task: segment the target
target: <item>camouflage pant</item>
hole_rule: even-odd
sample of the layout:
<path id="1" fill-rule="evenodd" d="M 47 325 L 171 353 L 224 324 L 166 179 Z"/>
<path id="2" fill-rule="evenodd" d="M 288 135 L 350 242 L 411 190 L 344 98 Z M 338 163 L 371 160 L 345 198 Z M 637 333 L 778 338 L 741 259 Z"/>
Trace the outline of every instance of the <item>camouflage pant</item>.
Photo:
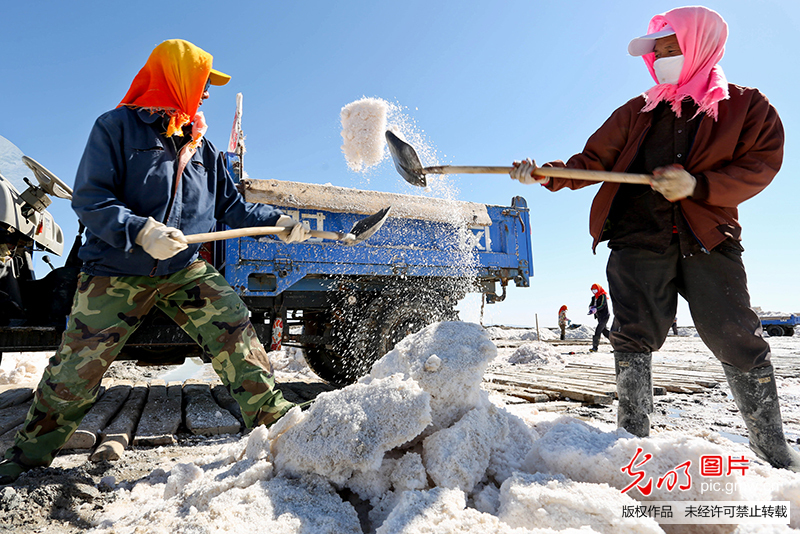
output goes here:
<path id="1" fill-rule="evenodd" d="M 13 445 L 4 456 L 22 468 L 48 465 L 74 432 L 97 398 L 102 376 L 120 352 L 126 341 L 154 306 L 163 311 L 188 333 L 207 353 L 213 355 L 212 366 L 240 406 L 247 427 L 274 423 L 293 406 L 275 389 L 271 365 L 250 321 L 247 308 L 221 275 L 205 261 L 198 261 L 178 273 L 159 277 L 108 277 L 81 275 L 68 324 L 60 347 L 45 370 L 23 428 L 17 435 Z"/>

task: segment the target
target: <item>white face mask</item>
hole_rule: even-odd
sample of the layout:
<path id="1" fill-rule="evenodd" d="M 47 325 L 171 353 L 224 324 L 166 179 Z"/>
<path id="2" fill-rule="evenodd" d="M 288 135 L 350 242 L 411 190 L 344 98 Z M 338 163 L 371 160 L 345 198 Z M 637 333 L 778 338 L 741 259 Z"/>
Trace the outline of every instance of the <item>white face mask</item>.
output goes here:
<path id="1" fill-rule="evenodd" d="M 657 59 L 654 63 L 653 66 L 659 84 L 677 84 L 684 62 L 684 56 L 681 55 Z"/>

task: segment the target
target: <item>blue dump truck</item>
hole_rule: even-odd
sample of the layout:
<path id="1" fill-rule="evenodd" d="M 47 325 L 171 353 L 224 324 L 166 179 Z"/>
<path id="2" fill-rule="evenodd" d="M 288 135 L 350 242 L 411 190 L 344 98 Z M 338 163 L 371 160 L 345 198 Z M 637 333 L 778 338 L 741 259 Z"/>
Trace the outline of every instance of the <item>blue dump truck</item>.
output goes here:
<path id="1" fill-rule="evenodd" d="M 763 329 L 770 337 L 793 336 L 795 332 L 795 326 L 800 324 L 800 316 L 793 314 L 788 315 L 761 315 L 759 316 Z"/>
<path id="2" fill-rule="evenodd" d="M 218 268 L 250 308 L 253 323 L 264 345 L 273 349 L 283 345 L 303 348 L 308 365 L 323 379 L 334 385 L 347 385 L 369 371 L 373 362 L 392 348 L 397 341 L 431 323 L 457 318 L 456 305 L 468 292 L 481 292 L 487 304 L 503 301 L 509 281 L 518 287 L 527 287 L 532 273 L 529 210 L 523 197 L 512 198 L 510 206 L 498 206 L 285 181 L 243 179 L 239 184 L 247 201 L 273 204 L 316 230 L 346 231 L 365 216 L 391 206 L 390 216 L 378 232 L 363 242 L 349 246 L 345 242 L 317 239 L 289 246 L 273 237 L 245 237 L 205 243 L 202 254 Z M 20 226 L 19 221 L 32 217 L 43 220 L 46 206 L 32 206 L 24 200 L 46 196 L 49 178 L 38 173 L 39 186 L 32 183 L 26 195 L 6 186 L 7 210 L 19 210 L 2 218 L 2 234 L 7 261 L 0 280 L 0 352 L 53 350 L 58 346 L 69 309 L 79 266 L 73 252 L 65 264 L 39 280 L 33 276 L 32 259 L 34 252 L 46 251 L 61 254 L 53 245 L 44 247 L 35 239 L 36 225 Z M 148 364 L 178 364 L 190 355 L 209 359 L 181 329 L 156 310 L 133 335 L 118 358 Z"/>

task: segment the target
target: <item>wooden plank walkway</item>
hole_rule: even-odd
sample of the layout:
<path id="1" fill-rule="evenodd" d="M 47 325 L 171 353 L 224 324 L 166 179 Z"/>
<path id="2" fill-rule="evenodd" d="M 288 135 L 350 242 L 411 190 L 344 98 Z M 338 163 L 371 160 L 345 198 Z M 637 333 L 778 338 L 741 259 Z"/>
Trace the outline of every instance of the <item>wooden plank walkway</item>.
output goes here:
<path id="1" fill-rule="evenodd" d="M 95 461 L 118 459 L 129 446 L 158 446 L 176 443 L 176 434 L 183 432 L 206 436 L 237 433 L 243 429 L 243 421 L 238 405 L 221 382 L 204 382 L 193 380 L 166 383 L 159 379 L 134 383 L 129 380 L 104 379 L 97 401 L 84 418 L 79 428 L 69 440 L 64 449 L 92 451 L 91 459 Z M 35 384 L 0 386 L 0 456 L 13 444 L 14 437 L 21 428 L 33 400 Z M 277 384 L 287 400 L 298 403 L 313 399 L 321 393 L 335 389 L 320 381 L 309 379 Z"/>
<path id="2" fill-rule="evenodd" d="M 611 404 L 616 397 L 616 383 L 613 363 L 595 362 L 591 363 L 569 363 L 563 368 L 523 369 L 518 366 L 491 367 L 484 377 L 484 388 L 508 397 L 513 397 L 528 402 L 545 402 L 557 400 L 571 400 L 585 403 L 604 405 Z M 705 391 L 725 381 L 724 374 L 719 364 L 690 366 L 656 362 L 653 366 L 654 395 L 663 395 L 667 392 L 692 394 Z"/>

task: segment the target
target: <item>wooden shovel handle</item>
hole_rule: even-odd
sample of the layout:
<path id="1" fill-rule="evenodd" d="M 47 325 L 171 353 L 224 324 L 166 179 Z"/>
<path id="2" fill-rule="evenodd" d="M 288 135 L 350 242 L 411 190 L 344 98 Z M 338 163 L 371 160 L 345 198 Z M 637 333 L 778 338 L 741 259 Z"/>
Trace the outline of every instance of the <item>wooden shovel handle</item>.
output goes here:
<path id="1" fill-rule="evenodd" d="M 205 233 L 186 235 L 187 244 L 201 243 L 243 237 L 250 237 L 268 235 L 273 235 L 288 234 L 289 229 L 284 227 L 277 227 L 261 226 L 227 230 Z M 311 237 L 336 240 L 344 240 L 352 234 L 326 231 L 310 230 Z"/>
<path id="2" fill-rule="evenodd" d="M 536 167 L 533 175 L 560 178 L 622 183 L 649 184 L 653 176 L 646 174 L 638 174 L 554 167 Z M 514 167 L 490 166 L 451 166 L 433 166 L 422 169 L 422 174 L 508 174 Z"/>

